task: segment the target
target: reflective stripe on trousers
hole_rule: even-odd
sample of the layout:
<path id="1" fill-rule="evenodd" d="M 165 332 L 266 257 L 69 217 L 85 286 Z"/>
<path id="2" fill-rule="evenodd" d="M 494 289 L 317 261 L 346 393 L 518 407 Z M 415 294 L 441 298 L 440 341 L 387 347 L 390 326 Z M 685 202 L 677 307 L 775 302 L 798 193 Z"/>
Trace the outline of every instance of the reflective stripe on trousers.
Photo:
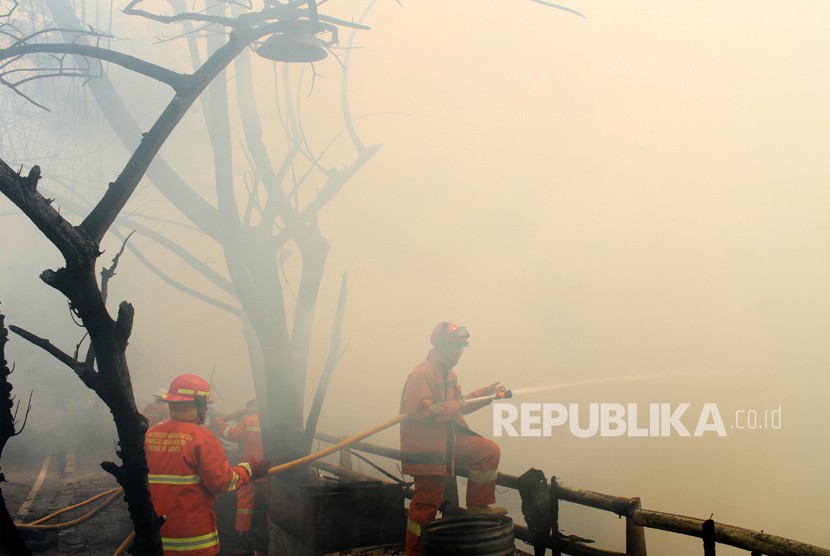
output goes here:
<path id="1" fill-rule="evenodd" d="M 405 551 L 408 556 L 421 556 L 422 550 L 420 537 L 422 525 L 435 519 L 439 507 L 443 499 L 446 476 L 414 476 L 414 485 L 415 493 L 409 505 L 407 529 L 405 540 Z"/>
<path id="2" fill-rule="evenodd" d="M 148 474 L 148 480 L 149 484 L 163 484 L 180 485 L 199 484 L 201 481 L 199 475 L 182 475 Z"/>
<path id="3" fill-rule="evenodd" d="M 256 486 L 250 482 L 237 490 L 237 501 L 235 529 L 239 532 L 247 532 L 252 530 L 254 506 L 256 491 Z"/>
<path id="4" fill-rule="evenodd" d="M 491 440 L 478 436 L 457 436 L 455 440 L 455 467 L 469 469 L 469 477 L 467 485 L 466 502 L 467 506 L 489 505 L 495 503 L 495 487 L 500 457 L 499 447 Z M 422 552 L 420 537 L 420 526 L 434 519 L 444 496 L 444 488 L 446 477 L 442 475 L 434 476 L 414 476 L 414 486 L 415 492 L 409 506 L 408 520 L 412 522 L 413 527 L 407 526 L 406 541 L 406 553 L 410 556 L 420 556 Z"/>
<path id="5" fill-rule="evenodd" d="M 495 481 L 498 476 L 498 469 L 495 469 L 487 471 L 470 471 L 468 475 L 468 481 L 472 483 L 485 483 L 491 481 Z"/>
<path id="6" fill-rule="evenodd" d="M 218 530 L 207 534 L 194 537 L 180 538 L 162 537 L 162 542 L 164 550 L 178 552 L 193 551 L 207 548 L 219 545 L 219 541 Z"/>

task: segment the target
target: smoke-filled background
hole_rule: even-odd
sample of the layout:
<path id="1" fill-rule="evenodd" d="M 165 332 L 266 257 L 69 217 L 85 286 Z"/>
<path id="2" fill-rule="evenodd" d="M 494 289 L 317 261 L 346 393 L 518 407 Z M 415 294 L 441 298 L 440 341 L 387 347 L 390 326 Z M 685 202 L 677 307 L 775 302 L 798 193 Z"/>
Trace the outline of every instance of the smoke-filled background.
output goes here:
<path id="1" fill-rule="evenodd" d="M 427 354 L 429 330 L 442 319 L 468 326 L 472 342 L 456 370 L 466 391 L 500 380 L 512 388 L 578 383 L 515 397 L 513 403 L 578 403 L 585 421 L 589 403 L 635 403 L 645 413 L 651 403 L 692 404 L 683 422 L 692 430 L 704 403 L 716 403 L 728 436 L 577 438 L 562 426 L 547 438 L 500 438 L 503 471 L 516 475 L 534 466 L 574 487 L 642 498 L 642 507 L 724 522 L 830 547 L 830 533 L 819 522 L 830 512 L 828 466 L 830 276 L 830 4 L 818 0 L 789 2 L 569 2 L 584 18 L 528 0 L 375 4 L 351 53 L 350 96 L 357 127 L 366 142 L 384 146 L 321 214 L 321 227 L 331 246 L 318 310 L 308 385 L 309 401 L 324 361 L 341 275 L 347 272 L 349 289 L 343 339 L 348 345 L 331 382 L 319 429 L 338 435 L 352 434 L 396 415 L 405 375 Z M 129 356 L 139 406 L 182 371 L 212 377 L 219 411 L 238 410 L 254 393 L 239 320 L 170 288 L 127 252 L 111 285 L 110 305 L 128 299 L 137 309 Z M 71 324 L 63 297 L 36 279 L 41 270 L 61 265 L 57 253 L 5 199 L 0 202 L 0 298 L 7 322 L 28 328 L 70 350 L 82 334 Z M 35 389 L 31 434 L 67 433 L 76 407 L 108 417 L 72 373 L 15 336 L 7 349 L 17 393 Z M 564 503 L 559 526 L 611 549 L 622 549 L 624 525 L 614 517 Z M 325 108 L 339 97 L 338 63 L 331 57 L 319 64 L 304 121 L 308 131 L 335 129 Z M 211 179 L 207 150 L 186 119 L 163 150 L 192 181 Z M 697 553 L 699 541 L 648 530 L 647 543 L 659 553 Z M 108 182 L 127 155 L 111 144 L 104 124 L 90 142 L 105 153 L 102 172 Z M 168 96 L 135 85 L 133 108 L 151 121 Z M 781 428 L 736 429 L 736 416 L 753 409 L 760 416 L 780 408 Z M 170 210 L 147 183 L 131 204 L 168 217 Z M 475 430 L 492 437 L 493 414 L 488 407 L 467 419 Z M 358 2 L 331 3 L 329 14 L 355 19 L 366 6 Z M 193 249 L 219 272 L 226 272 L 219 250 L 194 243 Z M 7 137 L 1 154 L 10 164 L 42 164 L 47 188 L 50 169 L 41 160 L 12 158 Z M 148 55 L 170 64 L 175 42 L 146 47 Z M 397 447 L 396 429 L 377 436 L 376 442 Z M 108 264 L 121 242 L 110 237 L 102 260 Z M 517 501 L 505 492 L 498 497 L 518 513 Z M 121 37 L 131 42 L 141 35 L 139 25 Z"/>

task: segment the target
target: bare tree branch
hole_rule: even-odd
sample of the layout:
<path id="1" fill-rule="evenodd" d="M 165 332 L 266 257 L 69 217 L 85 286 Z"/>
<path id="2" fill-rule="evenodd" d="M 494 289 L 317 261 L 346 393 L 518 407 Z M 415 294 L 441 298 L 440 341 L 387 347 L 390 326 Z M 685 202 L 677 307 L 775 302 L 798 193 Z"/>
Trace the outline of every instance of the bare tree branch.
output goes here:
<path id="1" fill-rule="evenodd" d="M 147 19 L 164 23 L 171 23 L 187 21 L 198 21 L 218 24 L 230 27 L 234 27 L 240 23 L 234 18 L 208 15 L 203 13 L 193 12 L 186 12 L 167 15 L 156 14 L 142 9 L 134 8 L 144 0 L 131 0 L 123 10 L 124 14 L 139 16 Z"/>
<path id="2" fill-rule="evenodd" d="M 121 342 L 121 347 L 125 350 L 132 330 L 134 317 L 134 309 L 132 305 L 126 301 L 122 301 L 119 305 L 119 308 L 115 324 L 114 332 L 114 336 L 116 340 Z"/>
<path id="3" fill-rule="evenodd" d="M 550 7 L 571 13 L 577 15 L 581 17 L 586 18 L 583 14 L 573 9 L 557 4 L 550 3 L 543 0 L 531 0 L 531 1 L 545 6 Z"/>
<path id="4" fill-rule="evenodd" d="M 365 150 L 365 147 L 357 134 L 351 114 L 351 107 L 349 101 L 349 73 L 346 68 L 348 68 L 351 56 L 352 49 L 357 33 L 353 32 L 349 38 L 345 55 L 343 61 L 344 69 L 342 72 L 341 103 L 345 126 L 356 148 L 360 151 Z M 372 0 L 358 20 L 363 22 L 374 5 L 374 0 Z"/>
<path id="5" fill-rule="evenodd" d="M 11 33 L 7 35 L 17 40 L 8 47 L 10 48 L 31 42 L 34 38 L 44 34 L 55 33 L 71 33 L 79 37 L 82 36 L 93 36 L 99 38 L 112 38 L 111 36 L 94 30 L 74 29 L 65 29 L 52 27 L 50 28 L 37 30 L 25 36 L 19 38 Z"/>
<path id="6" fill-rule="evenodd" d="M 105 303 L 106 302 L 108 289 L 108 282 L 115 274 L 116 269 L 121 256 L 123 253 L 130 238 L 136 232 L 133 229 L 123 240 L 121 247 L 112 260 L 112 264 L 110 268 L 102 267 L 101 272 L 101 295 Z"/>
<path id="7" fill-rule="evenodd" d="M 138 260 L 163 281 L 169 285 L 180 291 L 234 315 L 241 316 L 241 309 L 207 295 L 173 278 L 156 265 L 150 260 L 135 246 L 129 245 L 128 247 L 136 256 Z M 117 231 L 113 231 L 117 235 L 119 235 Z"/>
<path id="8" fill-rule="evenodd" d="M 53 43 L 37 43 L 35 44 L 25 44 L 5 49 L 0 51 L 0 60 L 39 53 L 72 54 L 110 62 L 150 78 L 167 84 L 177 91 L 184 87 L 186 83 L 185 76 L 168 69 L 132 56 L 107 49 L 85 44 Z"/>
<path id="9" fill-rule="evenodd" d="M 91 389 L 97 392 L 100 384 L 98 374 L 90 367 L 65 353 L 55 346 L 47 339 L 42 338 L 24 329 L 14 325 L 9 325 L 10 330 L 51 355 L 56 359 L 73 370 L 85 384 Z"/>
<path id="10" fill-rule="evenodd" d="M 17 416 L 20 405 L 19 400 L 15 410 L 14 417 L 15 430 L 12 434 L 12 436 L 16 436 L 22 433 L 27 423 L 28 417 L 32 408 L 32 401 L 33 391 L 30 391 L 29 398 L 27 404 L 26 412 L 25 412 L 22 425 L 18 429 L 17 425 Z"/>
<path id="11" fill-rule="evenodd" d="M 329 350 L 306 423 L 304 435 L 304 441 L 309 451 L 313 441 L 319 417 L 324 401 L 328 385 L 334 369 L 345 351 L 340 349 L 340 343 L 342 327 L 345 311 L 345 306 L 347 294 L 347 277 L 344 272 L 341 281 L 341 286 L 334 318 Z"/>
<path id="12" fill-rule="evenodd" d="M 133 229 L 164 248 L 180 259 L 216 286 L 229 295 L 235 295 L 232 284 L 209 266 L 194 256 L 193 252 L 185 248 L 169 238 L 151 228 L 138 223 L 134 219 L 125 217 L 122 213 L 117 220 L 117 224 Z M 166 272 L 149 260 L 134 243 L 127 243 L 127 237 L 116 228 L 110 231 L 124 243 L 118 255 L 124 252 L 125 246 L 136 256 L 138 260 L 166 283 L 183 292 L 193 297 L 237 316 L 241 314 L 240 308 L 205 294 L 173 278 Z M 80 214 L 83 210 L 82 206 L 76 201 L 59 196 L 58 202 L 73 214 Z M 139 214 L 134 214 L 135 219 L 140 217 L 175 225 L 181 225 L 180 223 L 149 217 Z M 91 344 L 86 359 L 87 364 L 91 365 L 94 360 L 94 348 Z M 104 275 L 107 269 L 102 269 L 102 293 L 106 301 L 106 283 L 104 279 Z"/>
<path id="13" fill-rule="evenodd" d="M 44 197 L 36 189 L 37 183 L 40 178 L 40 169 L 38 165 L 33 166 L 26 178 L 13 171 L 4 161 L 0 159 L 0 191 L 21 209 L 24 213 L 59 250 L 67 260 L 97 258 L 97 250 L 78 230 L 62 217 L 52 205 L 52 201 Z"/>
<path id="14" fill-rule="evenodd" d="M 10 0 L 8 10 L 4 13 L 0 13 L 0 18 L 10 18 L 14 12 L 19 6 L 19 0 Z"/>
<path id="15" fill-rule="evenodd" d="M 32 104 L 46 111 L 50 111 L 47 107 L 37 102 L 33 99 L 21 91 L 15 86 L 4 79 L 0 76 L 0 84 L 7 87 L 20 96 Z"/>
<path id="16" fill-rule="evenodd" d="M 158 14 L 135 8 L 143 0 L 131 0 L 123 10 L 126 14 L 140 16 L 152 20 L 165 23 L 170 23 L 188 21 L 198 21 L 219 24 L 232 28 L 255 26 L 256 24 L 273 20 L 293 20 L 298 21 L 302 17 L 312 17 L 307 11 L 283 4 L 279 5 L 273 5 L 260 11 L 241 14 L 235 18 L 218 16 L 195 12 L 186 12 L 169 15 Z M 335 26 L 366 30 L 371 28 L 353 22 L 319 14 L 316 22 L 323 28 L 330 31 Z M 333 26 L 324 25 L 320 22 L 329 23 Z"/>
<path id="17" fill-rule="evenodd" d="M 218 239 L 216 212 L 166 161 L 163 156 L 157 155 L 152 166 L 148 170 L 148 175 L 155 184 L 182 213 L 206 234 L 213 239 Z M 138 124 L 106 76 L 91 83 L 89 87 L 102 109 L 103 114 L 127 149 L 132 151 L 138 146 L 142 133 Z M 82 25 L 68 5 L 58 2 L 50 2 L 49 6 L 56 21 L 63 27 L 78 28 Z M 85 40 L 85 36 L 78 39 Z"/>
<path id="18" fill-rule="evenodd" d="M 278 21 L 264 25 L 256 30 L 244 29 L 231 34 L 228 41 L 211 56 L 193 75 L 186 79 L 178 74 L 161 72 L 156 75 L 154 69 L 159 67 L 136 59 L 115 53 L 107 54 L 105 49 L 77 44 L 51 45 L 24 45 L 3 51 L 0 57 L 11 57 L 32 52 L 63 52 L 113 61 L 167 83 L 173 74 L 185 81 L 175 85 L 176 95 L 134 152 L 118 179 L 112 183 L 98 204 L 79 227 L 87 234 L 99 242 L 133 191 L 160 147 L 178 123 L 191 104 L 211 81 L 220 72 L 249 44 L 262 35 L 290 27 L 284 22 Z"/>
<path id="19" fill-rule="evenodd" d="M 219 49 L 195 72 L 187 85 L 181 88 L 136 149 L 119 177 L 111 185 L 98 204 L 80 226 L 87 233 L 100 241 L 133 192 L 161 146 L 198 96 L 210 83 L 244 48 L 258 36 L 254 33 L 232 33 L 227 42 Z"/>
<path id="20" fill-rule="evenodd" d="M 145 237 L 153 241 L 175 255 L 217 287 L 229 295 L 234 295 L 233 286 L 228 280 L 195 256 L 192 251 L 187 249 L 161 234 L 150 228 L 142 226 L 136 226 L 134 222 L 132 227 L 135 227 Z M 137 247 L 131 244 L 129 247 L 133 253 L 142 253 Z M 125 220 L 124 224 L 130 227 L 130 220 Z"/>

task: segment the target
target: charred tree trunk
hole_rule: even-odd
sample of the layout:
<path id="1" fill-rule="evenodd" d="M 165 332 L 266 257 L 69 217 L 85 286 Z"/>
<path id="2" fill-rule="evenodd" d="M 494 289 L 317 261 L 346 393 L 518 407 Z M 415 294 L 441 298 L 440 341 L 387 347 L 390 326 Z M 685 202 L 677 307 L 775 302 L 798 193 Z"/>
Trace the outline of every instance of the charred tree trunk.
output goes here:
<path id="1" fill-rule="evenodd" d="M 245 314 L 250 320 L 254 334 L 245 337 L 250 344 L 249 349 L 260 354 L 263 367 L 264 392 L 258 389 L 258 403 L 261 412 L 264 445 L 266 456 L 275 464 L 290 461 L 304 455 L 302 441 L 302 409 L 304 368 L 298 368 L 295 353 L 284 317 L 285 313 L 278 266 L 273 260 L 269 261 L 254 256 L 246 258 L 239 255 L 245 251 L 226 247 L 225 252 L 232 280 Z M 258 253 L 255 248 L 250 253 Z"/>
<path id="2" fill-rule="evenodd" d="M 128 303 L 122 302 L 115 321 L 109 315 L 95 273 L 95 264 L 100 254 L 98 234 L 88 232 L 85 226 L 71 226 L 36 189 L 41 170 L 35 165 L 25 179 L 0 160 L 0 190 L 25 213 L 63 254 L 67 266 L 56 270 L 46 270 L 41 275 L 42 280 L 65 295 L 73 312 L 83 323 L 89 334 L 93 355 L 83 361 L 62 352 L 48 341 L 12 325 L 11 330 L 39 346 L 75 371 L 81 380 L 101 398 L 112 412 L 119 437 L 119 456 L 123 463 L 103 462 L 102 467 L 113 474 L 123 488 L 136 533 L 135 550 L 141 554 L 162 554 L 160 527 L 150 500 L 144 439 L 147 423 L 135 406 L 126 354 L 126 350 L 133 323 L 133 307 Z"/>
<path id="3" fill-rule="evenodd" d="M 5 345 L 7 341 L 8 333 L 4 323 L 4 315 L 0 312 L 0 361 L 2 365 L 0 372 L 0 460 L 7 441 L 16 434 L 13 407 L 12 387 L 8 379 L 11 372 L 8 367 L 5 358 Z M 25 545 L 16 526 L 6 506 L 5 500 L 0 486 L 0 542 L 10 554 L 30 556 L 30 552 Z M 5 481 L 5 474 L 0 471 L 0 485 Z"/>
<path id="4" fill-rule="evenodd" d="M 120 466 L 109 460 L 100 465 L 115 477 L 124 490 L 125 496 L 136 533 L 133 554 L 161 554 L 161 546 L 159 533 L 160 525 L 152 504 L 147 478 L 148 468 L 144 445 L 147 421 L 136 408 L 126 355 L 127 341 L 132 327 L 133 309 L 129 303 L 122 302 L 119 308 L 117 320 L 113 322 L 102 306 L 96 314 L 83 319 L 90 333 L 90 337 L 96 353 L 97 369 L 95 391 L 109 408 L 113 416 L 119 440 L 119 449 L 116 454 L 123 461 Z M 90 327 L 89 321 L 96 323 Z"/>
<path id="5" fill-rule="evenodd" d="M 132 327 L 133 311 L 131 304 L 121 303 L 116 321 L 111 318 L 95 276 L 95 265 L 100 252 L 100 242 L 129 199 L 161 147 L 192 104 L 217 75 L 243 50 L 260 36 L 276 30 L 275 23 L 258 30 L 242 28 L 231 33 L 224 45 L 219 48 L 191 75 L 176 74 L 159 66 L 85 44 L 54 45 L 26 44 L 0 52 L 0 59 L 40 52 L 59 52 L 114 62 L 172 87 L 176 93 L 148 132 L 134 135 L 131 141 L 140 140 L 118 178 L 110 184 L 96 205 L 78 226 L 71 225 L 36 189 L 41 170 L 35 165 L 27 177 L 21 177 L 0 159 L 0 191 L 16 204 L 62 254 L 66 263 L 63 269 L 43 271 L 41 279 L 65 295 L 73 312 L 80 318 L 88 332 L 94 356 L 82 362 L 62 352 L 46 341 L 29 334 L 30 339 L 74 370 L 85 384 L 96 392 L 111 410 L 119 435 L 121 466 L 106 461 L 101 466 L 114 475 L 124 489 L 136 534 L 133 552 L 139 554 L 162 554 L 160 526 L 152 506 L 147 479 L 148 468 L 144 451 L 144 435 L 147 424 L 135 406 L 125 351 Z M 50 2 L 50 7 L 67 18 L 63 3 Z"/>
<path id="6" fill-rule="evenodd" d="M 242 119 L 256 172 L 268 191 L 258 223 L 242 217 L 234 195 L 226 79 L 218 79 L 206 101 L 205 114 L 211 119 L 207 125 L 216 161 L 216 207 L 212 206 L 159 160 L 150 173 L 160 190 L 187 218 L 223 247 L 234 289 L 244 313 L 243 322 L 250 323 L 256 335 L 248 335 L 250 352 L 262 363 L 262 373 L 254 372 L 263 423 L 266 453 L 276 464 L 306 455 L 307 443 L 303 441 L 303 398 L 315 307 L 329 247 L 317 224 L 318 213 L 377 151 L 378 147 L 367 148 L 358 141 L 344 105 L 345 127 L 354 141 L 358 156 L 344 168 L 323 168 L 317 155 L 303 152 L 302 127 L 296 113 L 291 118 L 286 131 L 290 139 L 283 169 L 292 168 L 291 158 L 312 156 L 311 165 L 323 171 L 324 180 L 309 204 L 301 206 L 296 192 L 303 180 L 288 184 L 286 180 L 297 179 L 285 171 L 275 171 L 260 136 L 251 76 L 236 80 L 244 82 Z M 284 22 L 272 22 L 251 28 L 233 20 L 233 30 L 223 44 L 221 34 L 209 35 L 209 58 L 192 75 L 176 74 L 145 63 L 139 66 L 134 60 L 118 59 L 119 64 L 174 87 L 176 97 L 148 133 L 141 134 L 105 74 L 87 83 L 119 137 L 135 153 L 119 179 L 110 188 L 122 205 L 146 170 L 161 144 L 196 97 L 253 40 L 280 30 Z M 298 247 L 302 259 L 298 295 L 293 307 L 286 307 L 278 254 L 291 241 Z M 107 347 L 110 324 L 105 321 L 87 323 L 96 313 L 87 313 L 84 324 L 97 329 L 90 335 L 98 356 L 101 373 L 106 367 L 116 375 L 126 370 L 126 360 L 120 360 L 117 346 Z M 98 240 L 119 212 L 99 210 L 99 205 L 82 226 L 94 226 Z M 47 4 L 61 28 L 69 29 L 80 27 L 64 2 L 50 1 Z M 96 57 L 85 37 L 71 35 L 72 48 L 65 52 Z M 116 392 L 99 394 L 110 406 L 117 420 L 117 412 L 132 413 L 135 408 L 121 405 Z M 67 256 L 67 269 L 64 269 L 73 280 L 80 278 L 92 294 L 90 283 L 82 267 L 74 267 Z M 135 426 L 125 423 L 121 448 L 124 453 L 132 444 L 129 439 L 138 436 Z M 106 466 L 123 480 L 131 474 L 112 465 Z M 224 17 L 224 7 L 209 16 L 218 21 L 231 21 Z M 18 49 L 19 53 L 47 51 L 40 47 Z M 280 477 L 292 481 L 303 480 L 304 474 L 296 477 Z M 336 31 L 336 27 L 315 21 L 315 24 Z M 100 205 L 110 197 L 109 191 Z"/>

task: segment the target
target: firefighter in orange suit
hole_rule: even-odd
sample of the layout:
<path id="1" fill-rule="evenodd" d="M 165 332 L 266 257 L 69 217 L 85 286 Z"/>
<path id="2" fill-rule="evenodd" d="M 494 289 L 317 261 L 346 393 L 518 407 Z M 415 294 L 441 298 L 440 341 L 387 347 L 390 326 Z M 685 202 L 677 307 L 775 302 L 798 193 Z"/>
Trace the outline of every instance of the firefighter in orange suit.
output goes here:
<path id="1" fill-rule="evenodd" d="M 166 519 L 160 529 L 165 556 L 211 556 L 219 553 L 219 541 L 216 516 L 214 506 L 216 494 L 232 491 L 267 474 L 268 462 L 250 460 L 235 466 L 230 465 L 218 440 L 211 431 L 201 426 L 205 419 L 210 398 L 210 387 L 207 381 L 193 374 L 183 374 L 174 379 L 162 400 L 168 402 L 171 418 L 149 429 L 145 438 L 151 496 L 156 513 Z"/>
<path id="2" fill-rule="evenodd" d="M 234 426 L 229 425 L 219 418 L 214 419 L 213 427 L 218 436 L 232 442 L 238 443 L 239 449 L 239 456 L 240 460 L 263 459 L 263 445 L 259 414 L 256 410 L 256 400 L 252 399 L 246 405 L 246 409 L 252 412 L 240 418 Z M 253 524 L 254 501 L 257 488 L 252 482 L 241 487 L 237 491 L 237 511 L 235 527 L 236 531 L 243 535 L 251 531 Z M 259 484 L 265 481 L 258 481 Z"/>
<path id="3" fill-rule="evenodd" d="M 162 389 L 154 394 L 154 401 L 149 403 L 142 409 L 141 413 L 148 421 L 148 427 L 152 427 L 162 421 L 170 418 L 168 408 L 168 404 L 161 399 L 167 394 L 167 390 Z"/>
<path id="4" fill-rule="evenodd" d="M 434 518 L 443 499 L 446 476 L 455 476 L 457 468 L 469 469 L 466 499 L 468 515 L 505 515 L 506 509 L 491 506 L 495 501 L 495 487 L 501 450 L 494 442 L 478 435 L 469 429 L 462 415 L 476 410 L 490 403 L 490 399 L 466 401 L 496 394 L 505 389 L 497 383 L 463 396 L 453 369 L 468 343 L 469 334 L 466 328 L 447 322 L 437 324 L 430 337 L 433 347 L 425 361 L 415 367 L 409 375 L 402 393 L 400 412 L 409 417 L 401 423 L 400 434 L 403 473 L 413 476 L 415 492 L 409 506 L 406 537 L 406 552 L 409 556 L 422 554 L 420 527 Z"/>

